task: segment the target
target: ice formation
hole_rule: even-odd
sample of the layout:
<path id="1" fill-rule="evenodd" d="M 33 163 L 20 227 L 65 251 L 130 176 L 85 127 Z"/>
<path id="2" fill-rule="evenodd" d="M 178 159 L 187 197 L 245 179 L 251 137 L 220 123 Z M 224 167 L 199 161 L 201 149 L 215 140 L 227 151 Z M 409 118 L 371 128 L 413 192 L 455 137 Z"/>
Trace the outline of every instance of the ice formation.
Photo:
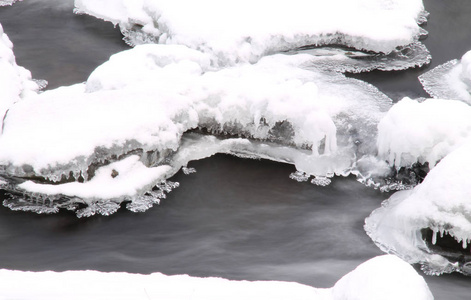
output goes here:
<path id="1" fill-rule="evenodd" d="M 428 99 L 422 102 L 405 98 L 392 107 L 378 125 L 378 156 L 397 168 L 409 167 L 418 162 L 422 164 L 427 163 L 432 167 L 443 158 L 471 137 L 471 107 L 463 102 L 454 100 Z"/>
<path id="2" fill-rule="evenodd" d="M 86 13 L 111 22 L 119 26 L 125 37 L 125 41 L 132 45 L 146 43 L 179 44 L 211 54 L 213 64 L 222 66 L 242 62 L 255 62 L 266 55 L 310 45 L 340 45 L 352 47 L 359 50 L 387 53 L 396 52 L 398 56 L 418 47 L 407 47 L 417 42 L 419 36 L 426 33 L 417 24 L 425 21 L 425 14 L 422 0 L 372 0 L 350 1 L 346 0 L 324 1 L 297 0 L 288 3 L 263 0 L 224 1 L 210 0 L 199 1 L 175 0 L 160 1 L 148 0 L 133 1 L 129 0 L 109 1 L 75 0 L 75 13 Z"/>
<path id="3" fill-rule="evenodd" d="M 388 300 L 432 300 L 433 296 L 423 278 L 409 265 L 395 256 L 385 255 L 370 259 L 342 278 L 330 289 L 320 289 L 292 282 L 268 281 L 236 281 L 219 278 L 199 278 L 186 275 L 177 275 L 169 276 L 159 273 L 154 273 L 146 275 L 123 273 L 103 273 L 95 271 L 39 272 L 29 272 L 5 270 L 0 270 L 0 298 L 29 299 L 37 298 L 58 299 L 173 299 L 177 300 L 184 299 L 267 299 L 340 300 L 375 300 L 379 299 Z M 50 286 L 56 281 L 62 284 Z M 74 288 L 78 286 L 83 287 L 78 289 Z"/>
<path id="4" fill-rule="evenodd" d="M 469 154 L 471 150 L 471 141 L 469 140 L 444 158 L 432 169 L 423 182 L 412 190 L 399 192 L 395 194 L 366 219 L 365 228 L 369 235 L 381 249 L 387 252 L 396 254 L 411 263 L 421 263 L 426 273 L 435 274 L 457 271 L 471 275 L 471 204 L 470 200 L 471 188 L 468 179 L 469 170 L 471 170 L 471 160 Z"/>
<path id="5" fill-rule="evenodd" d="M 0 6 L 4 6 L 11 5 L 18 1 L 18 0 L 0 0 Z M 19 0 L 20 1 L 22 0 Z"/>
<path id="6" fill-rule="evenodd" d="M 35 93 L 46 84 L 42 81 L 32 81 L 31 74 L 27 69 L 17 65 L 13 51 L 13 45 L 7 35 L 4 33 L 3 28 L 0 23 L 0 118 L 3 120 L 7 111 L 11 105 L 30 94 Z"/>
<path id="7" fill-rule="evenodd" d="M 422 102 L 405 98 L 393 106 L 379 124 L 378 137 L 378 148 L 379 156 L 397 169 L 404 167 L 409 169 L 416 163 L 429 165 L 431 169 L 421 184 L 411 190 L 399 192 L 383 203 L 382 207 L 374 211 L 365 221 L 365 229 L 374 242 L 384 251 L 396 254 L 411 263 L 420 263 L 426 273 L 433 274 L 456 271 L 471 275 L 471 257 L 468 245 L 471 241 L 471 204 L 469 197 L 471 190 L 467 179 L 471 164 L 469 157 L 471 146 L 471 107 L 467 104 L 457 100 L 428 99 Z"/>
<path id="8" fill-rule="evenodd" d="M 424 88 L 432 97 L 437 98 L 461 100 L 470 104 L 471 104 L 471 51 L 466 52 L 460 60 L 452 60 L 429 71 L 420 76 L 419 78 Z"/>
<path id="9" fill-rule="evenodd" d="M 191 159 L 191 155 L 185 158 L 178 153 L 188 153 L 181 138 L 185 132 L 196 129 L 227 138 L 237 136 L 250 139 L 214 140 L 201 145 L 196 157 L 207 157 L 206 150 L 210 142 L 216 145 L 212 154 L 222 152 L 251 157 L 262 157 L 295 164 L 298 171 L 315 176 L 313 183 L 324 184 L 335 174 L 347 175 L 354 170 L 356 161 L 360 158 L 374 154 L 375 149 L 376 125 L 390 106 L 391 100 L 372 86 L 341 74 L 305 67 L 311 59 L 310 54 L 266 56 L 255 64 L 243 64 L 223 69 L 214 69 L 207 54 L 179 45 L 157 45 L 149 44 L 116 54 L 92 73 L 86 83 L 60 88 L 25 98 L 10 108 L 0 140 L 0 157 L 5 178 L 17 177 L 37 182 L 15 183 L 5 188 L 34 198 L 40 195 L 49 195 L 45 212 L 56 211 L 58 206 L 72 208 L 71 203 L 76 202 L 96 206 L 104 201 L 113 212 L 121 201 L 131 201 L 130 207 L 139 206 L 138 212 L 158 201 L 152 198 L 150 187 L 170 177 Z M 152 175 L 131 190 L 135 193 L 112 188 L 128 171 L 112 178 L 109 164 L 126 159 L 138 154 L 140 162 L 130 170 L 129 177 L 145 168 L 155 169 L 167 165 L 166 171 L 145 171 Z M 39 211 L 45 200 L 40 196 L 35 205 L 5 201 L 10 208 Z M 108 184 L 98 192 L 93 181 L 105 180 L 97 175 L 107 176 Z"/>

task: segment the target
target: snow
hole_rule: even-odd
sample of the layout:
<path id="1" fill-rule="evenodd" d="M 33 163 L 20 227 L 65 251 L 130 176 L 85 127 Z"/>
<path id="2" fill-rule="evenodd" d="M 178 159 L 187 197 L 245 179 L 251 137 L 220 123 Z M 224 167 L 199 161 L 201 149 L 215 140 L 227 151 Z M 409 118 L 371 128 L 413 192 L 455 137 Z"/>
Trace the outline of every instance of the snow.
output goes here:
<path id="1" fill-rule="evenodd" d="M 424 88 L 432 97 L 437 98 L 461 100 L 471 105 L 471 51 L 466 52 L 460 60 L 453 60 L 439 66 L 421 75 L 419 78 Z"/>
<path id="2" fill-rule="evenodd" d="M 463 102 L 455 100 L 430 99 L 420 102 L 408 98 L 404 98 L 392 107 L 378 125 L 378 151 L 379 157 L 384 159 L 397 168 L 404 166 L 408 167 L 417 162 L 423 163 L 428 162 L 431 167 L 471 137 L 471 107 Z"/>
<path id="3" fill-rule="evenodd" d="M 411 263 L 421 263 L 425 265 L 429 273 L 439 274 L 444 272 L 461 271 L 468 272 L 460 269 L 464 266 L 455 261 L 451 261 L 443 256 L 430 250 L 424 241 L 420 232 L 424 228 L 429 228 L 434 232 L 434 240 L 439 232 L 443 238 L 444 233 L 448 234 L 465 248 L 471 241 L 471 204 L 469 197 L 471 190 L 468 180 L 468 175 L 471 168 L 471 160 L 469 154 L 471 150 L 471 139 L 442 159 L 430 172 L 422 183 L 412 190 L 396 193 L 379 208 L 372 213 L 366 220 L 365 229 L 372 239 L 385 251 L 396 254 Z"/>
<path id="4" fill-rule="evenodd" d="M 361 0 L 352 2 L 347 0 L 323 1 L 296 0 L 292 2 L 275 2 L 266 0 L 250 1 L 226 1 L 206 0 L 202 1 L 174 0 L 159 1 L 151 0 L 118 0 L 111 1 L 75 0 L 76 13 L 86 13 L 119 25 L 127 42 L 133 45 L 145 43 L 179 44 L 211 54 L 213 63 L 217 65 L 224 65 L 242 62 L 255 62 L 265 55 L 288 50 L 307 45 L 339 44 L 353 47 L 357 49 L 388 53 L 400 46 L 406 46 L 416 41 L 420 33 L 420 29 L 417 23 L 421 20 L 424 8 L 421 0 Z"/>
<path id="5" fill-rule="evenodd" d="M 0 270 L 0 299 L 7 299 L 153 299 L 205 299 L 273 299 L 352 300 L 360 299 L 365 300 L 389 299 L 416 300 L 429 300 L 434 299 L 424 280 L 412 267 L 398 258 L 390 255 L 386 255 L 373 258 L 361 265 L 338 281 L 332 289 L 319 289 L 293 282 L 267 281 L 236 281 L 213 277 L 203 278 L 192 277 L 187 275 L 177 275 L 169 276 L 159 273 L 154 273 L 147 275 L 123 273 L 104 273 L 95 271 L 39 272 L 30 272 L 6 270 Z"/>
<path id="6" fill-rule="evenodd" d="M 0 23 L 0 118 L 3 119 L 7 111 L 12 104 L 29 95 L 38 91 L 42 87 L 36 82 L 32 81 L 30 72 L 24 68 L 17 65 L 13 51 L 13 45 L 8 36 L 4 33 L 3 28 Z"/>

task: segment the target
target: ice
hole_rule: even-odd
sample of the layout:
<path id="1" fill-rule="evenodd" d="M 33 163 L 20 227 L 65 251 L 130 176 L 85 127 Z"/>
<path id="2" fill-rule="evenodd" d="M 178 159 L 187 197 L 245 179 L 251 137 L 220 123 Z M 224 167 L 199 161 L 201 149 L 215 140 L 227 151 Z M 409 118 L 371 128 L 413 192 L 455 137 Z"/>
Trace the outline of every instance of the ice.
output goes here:
<path id="1" fill-rule="evenodd" d="M 376 69 L 386 71 L 403 70 L 416 67 L 421 67 L 429 63 L 432 57 L 425 45 L 418 41 L 405 46 L 399 47 L 387 55 L 371 52 L 359 51 L 351 48 L 326 46 L 316 47 L 304 47 L 300 49 L 288 52 L 291 53 L 300 53 L 309 54 L 313 56 L 311 63 L 313 67 L 326 70 L 337 71 L 343 73 L 347 72 L 352 73 L 368 72 Z"/>
<path id="2" fill-rule="evenodd" d="M 348 0 L 320 1 L 296 0 L 292 2 L 275 2 L 266 0 L 250 1 L 226 1 L 206 0 L 202 1 L 174 0 L 159 1 L 151 0 L 117 0 L 113 1 L 75 0 L 75 13 L 86 13 L 111 22 L 119 26 L 127 42 L 132 45 L 146 43 L 179 44 L 211 54 L 212 64 L 221 66 L 241 62 L 257 62 L 262 56 L 309 45 L 338 45 L 349 46 L 359 50 L 389 53 L 400 47 L 414 43 L 423 32 L 418 25 L 425 17 L 422 0 L 362 0 L 353 2 Z"/>
<path id="3" fill-rule="evenodd" d="M 375 153 L 376 126 L 391 105 L 391 100 L 371 85 L 336 73 L 309 67 L 310 55 L 275 55 L 265 57 L 255 64 L 242 64 L 222 69 L 213 69 L 207 54 L 179 45 L 158 45 L 148 44 L 116 54 L 92 73 L 87 82 L 31 95 L 11 107 L 4 121 L 3 133 L 0 137 L 0 158 L 5 177 L 12 176 L 35 179 L 12 187 L 28 195 L 36 193 L 82 199 L 77 202 L 99 207 L 97 201 L 132 201 L 129 207 L 138 212 L 151 204 L 144 195 L 157 181 L 167 179 L 192 159 L 188 158 L 178 161 L 173 158 L 186 149 L 182 142 L 184 132 L 197 130 L 227 138 L 237 136 L 260 142 L 255 144 L 245 139 L 241 142 L 223 143 L 223 150 L 214 148 L 207 153 L 230 153 L 241 156 L 269 158 L 294 164 L 299 171 L 314 176 L 313 184 L 327 185 L 334 174 L 349 175 L 357 159 Z M 132 156 L 135 167 L 128 171 L 118 170 Z M 127 178 L 131 188 L 119 182 Z M 163 166 L 170 166 L 164 172 L 156 171 Z M 135 175 L 148 172 L 146 179 Z M 95 208 L 82 215 L 92 215 Z"/>
<path id="4" fill-rule="evenodd" d="M 415 163 L 428 163 L 431 168 L 444 157 L 462 144 L 471 137 L 471 107 L 463 102 L 454 100 L 429 99 L 422 102 L 405 98 L 392 107 L 378 125 L 378 156 L 397 168 L 404 167 L 410 167 Z"/>
<path id="5" fill-rule="evenodd" d="M 3 6 L 12 5 L 16 2 L 18 1 L 18 0 L 0 0 L 0 6 Z M 21 1 L 23 0 L 19 0 L 20 1 Z"/>
<path id="6" fill-rule="evenodd" d="M 466 52 L 460 60 L 453 60 L 439 66 L 421 75 L 419 79 L 425 89 L 432 97 L 436 98 L 460 100 L 471 104 L 471 51 Z"/>
<path id="7" fill-rule="evenodd" d="M 8 110 L 14 103 L 27 96 L 38 91 L 44 87 L 45 82 L 41 81 L 33 81 L 31 77 L 31 73 L 23 67 L 17 65 L 13 51 L 13 45 L 8 36 L 4 33 L 3 28 L 0 23 L 0 117 L 3 121 Z M 5 5 L 12 4 L 12 1 L 0 2 L 0 6 Z"/>
<path id="8" fill-rule="evenodd" d="M 409 191 L 398 192 L 385 202 L 366 219 L 365 228 L 369 235 L 381 249 L 387 252 L 396 254 L 411 263 L 421 263 L 426 273 L 435 274 L 457 271 L 470 275 L 471 254 L 467 245 L 471 235 L 471 202 L 469 196 L 471 192 L 471 186 L 468 181 L 471 168 L 471 160 L 469 154 L 471 150 L 471 140 L 469 140 L 442 159 L 430 172 L 421 184 Z M 439 241 L 446 235 L 450 238 L 446 246 Z M 427 243 L 426 230 L 433 232 Z M 456 245 L 452 246 L 451 239 Z"/>
<path id="9" fill-rule="evenodd" d="M 195 300 L 222 299 L 260 299 L 347 300 L 376 300 L 380 299 L 389 300 L 432 300 L 433 296 L 423 278 L 409 265 L 395 256 L 385 255 L 373 258 L 365 262 L 339 280 L 332 288 L 326 289 L 316 288 L 293 282 L 271 281 L 238 281 L 212 277 L 201 278 L 184 275 L 174 275 L 170 276 L 159 273 L 154 273 L 146 275 L 123 273 L 105 273 L 96 271 L 38 272 L 31 272 L 8 270 L 0 270 L 0 297 L 6 299 L 99 299 L 191 299 Z M 62 283 L 56 284 L 51 287 L 51 283 Z"/>
<path id="10" fill-rule="evenodd" d="M 117 199 L 125 197 L 130 197 L 136 194 L 141 194 L 137 191 L 141 189 L 145 192 L 166 178 L 164 176 L 170 167 L 165 165 L 149 168 L 139 161 L 139 156 L 132 155 L 128 157 L 100 168 L 96 171 L 95 176 L 88 181 L 84 182 L 72 182 L 55 185 L 49 184 L 39 184 L 31 181 L 27 181 L 18 185 L 19 188 L 31 193 L 38 193 L 50 195 L 59 195 L 80 197 L 90 202 L 102 199 Z M 113 174 L 119 174 L 113 178 Z"/>

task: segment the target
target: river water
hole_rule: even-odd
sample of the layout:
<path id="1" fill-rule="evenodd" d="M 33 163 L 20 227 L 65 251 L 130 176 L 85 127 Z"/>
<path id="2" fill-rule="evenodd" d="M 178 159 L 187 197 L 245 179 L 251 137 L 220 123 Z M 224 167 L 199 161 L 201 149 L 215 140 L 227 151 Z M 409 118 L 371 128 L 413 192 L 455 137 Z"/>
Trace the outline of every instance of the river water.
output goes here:
<path id="1" fill-rule="evenodd" d="M 179 173 L 171 180 L 180 182 L 180 186 L 157 206 L 144 213 L 132 213 L 124 209 L 109 217 L 97 216 L 85 219 L 77 219 L 74 214 L 64 212 L 54 215 L 36 215 L 32 213 L 14 212 L 0 206 L 0 268 L 41 271 L 46 270 L 78 270 L 87 269 L 141 273 L 161 272 L 167 274 L 188 274 L 196 276 L 219 276 L 231 279 L 294 281 L 318 287 L 330 287 L 342 276 L 367 259 L 383 254 L 366 235 L 363 229 L 364 219 L 390 195 L 364 187 L 352 178 L 336 178 L 328 187 L 318 187 L 308 183 L 299 183 L 287 178 L 295 167 L 268 161 L 245 160 L 225 155 L 217 155 L 211 158 L 190 163 L 198 172 L 190 175 Z M 73 0 L 31 0 L 0 8 L 0 22 L 14 44 L 17 63 L 31 70 L 34 78 L 49 80 L 49 88 L 85 81 L 92 70 L 108 59 L 109 55 L 129 48 L 122 42 L 120 32 L 110 24 L 88 16 L 77 16 L 72 13 Z M 431 33 L 424 42 L 432 53 L 433 63 L 427 67 L 399 72 L 374 72 L 353 76 L 371 82 L 396 101 L 404 96 L 419 97 L 427 96 L 417 79 L 422 72 L 448 60 L 461 57 L 471 46 L 471 36 L 468 29 L 471 25 L 471 3 L 467 0 L 426 0 L 425 5 L 431 15 L 425 28 Z M 471 292 L 471 278 L 456 274 L 437 277 L 424 276 L 436 299 L 469 299 Z"/>

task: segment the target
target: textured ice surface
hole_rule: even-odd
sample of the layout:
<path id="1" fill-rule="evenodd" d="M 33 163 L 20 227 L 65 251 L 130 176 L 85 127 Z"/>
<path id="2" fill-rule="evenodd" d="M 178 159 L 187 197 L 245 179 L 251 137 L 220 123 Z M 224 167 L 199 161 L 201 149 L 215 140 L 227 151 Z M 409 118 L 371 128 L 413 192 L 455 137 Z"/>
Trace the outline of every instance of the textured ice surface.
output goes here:
<path id="1" fill-rule="evenodd" d="M 356 73 L 371 71 L 376 69 L 384 71 L 402 70 L 415 67 L 421 67 L 431 61 L 431 56 L 425 45 L 418 41 L 405 46 L 399 47 L 387 55 L 381 53 L 358 51 L 354 49 L 336 46 L 337 47 L 322 46 L 324 47 L 305 47 L 288 52 L 291 53 L 300 53 L 309 54 L 313 56 L 311 63 L 313 67 L 332 71 Z"/>
<path id="2" fill-rule="evenodd" d="M 123 273 L 104 273 L 95 271 L 39 272 L 29 272 L 6 270 L 0 270 L 0 297 L 7 299 L 87 299 L 171 299 L 179 300 L 190 299 L 196 300 L 221 299 L 267 299 L 340 300 L 379 300 L 432 300 L 433 296 L 423 278 L 409 265 L 395 256 L 385 255 L 373 258 L 365 262 L 339 280 L 331 289 L 320 289 L 293 282 L 269 281 L 236 281 L 211 277 L 205 278 L 191 277 L 187 275 L 177 275 L 169 276 L 159 273 L 154 273 L 147 275 Z M 50 282 L 60 282 L 60 285 L 50 286 Z M 77 289 L 70 286 L 81 286 Z"/>
<path id="3" fill-rule="evenodd" d="M 347 175 L 355 168 L 356 159 L 376 153 L 376 126 L 391 104 L 391 100 L 372 86 L 364 82 L 346 77 L 341 74 L 305 67 L 311 59 L 310 55 L 277 55 L 265 57 L 255 64 L 243 64 L 219 70 L 212 68 L 207 54 L 178 45 L 142 45 L 115 55 L 92 73 L 86 83 L 61 88 L 25 98 L 12 107 L 4 121 L 4 129 L 0 139 L 0 157 L 3 167 L 4 177 L 14 176 L 27 177 L 38 182 L 15 185 L 15 193 L 19 189 L 29 194 L 42 194 L 80 198 L 82 203 L 92 204 L 99 198 L 116 202 L 127 200 L 137 201 L 156 181 L 168 178 L 191 159 L 178 163 L 170 158 L 186 148 L 180 145 L 182 134 L 192 128 L 227 137 L 239 136 L 267 143 L 242 153 L 238 148 L 227 150 L 251 157 L 265 157 L 295 164 L 298 170 L 314 176 L 312 183 L 326 185 L 334 174 Z M 162 165 L 170 165 L 170 171 L 142 182 L 140 187 L 134 187 L 134 194 L 112 189 L 113 184 L 104 185 L 101 197 L 87 192 L 98 174 L 107 174 L 105 179 L 115 182 L 122 176 L 112 177 L 108 165 L 134 154 L 138 155 L 143 168 L 153 169 Z M 63 183 L 82 179 L 86 182 L 51 186 L 51 181 Z M 289 147 L 297 150 L 296 154 L 290 153 Z M 270 145 L 284 146 L 279 148 Z"/>
<path id="4" fill-rule="evenodd" d="M 432 97 L 436 98 L 460 100 L 471 104 L 471 50 L 463 55 L 463 57 L 459 60 L 452 60 L 425 73 L 418 77 L 424 88 Z"/>
<path id="5" fill-rule="evenodd" d="M 0 23 L 0 119 L 3 120 L 6 112 L 12 104 L 27 96 L 28 94 L 35 93 L 41 88 L 44 83 L 32 81 L 31 73 L 23 67 L 17 65 L 13 51 L 13 45 L 6 34 L 4 33 L 3 28 Z"/>
<path id="6" fill-rule="evenodd" d="M 423 164 L 427 162 L 432 167 L 445 156 L 471 137 L 471 107 L 463 102 L 454 100 L 429 99 L 421 102 L 405 98 L 392 107 L 378 125 L 378 156 L 397 168 L 409 167 L 418 162 Z"/>
<path id="7" fill-rule="evenodd" d="M 382 207 L 376 210 L 366 219 L 365 228 L 368 234 L 381 249 L 387 252 L 396 254 L 411 263 L 421 263 L 426 273 L 435 274 L 456 271 L 471 275 L 471 255 L 470 251 L 471 235 L 471 187 L 469 183 L 471 141 L 468 141 L 445 157 L 432 169 L 423 182 L 412 190 L 399 192 L 383 203 Z M 423 229 L 432 231 L 431 241 L 426 242 Z M 448 236 L 452 240 L 445 245 L 441 244 L 440 239 Z M 443 246 L 435 249 L 435 244 Z"/>
<path id="8" fill-rule="evenodd" d="M 342 45 L 375 52 L 389 53 L 399 46 L 406 46 L 417 40 L 421 32 L 418 22 L 423 22 L 423 4 L 421 0 L 362 0 L 353 2 L 346 0 L 324 1 L 295 0 L 294 2 L 275 2 L 266 0 L 248 1 L 228 1 L 206 0 L 202 1 L 174 0 L 159 1 L 151 0 L 108 0 L 104 1 L 86 0 L 75 0 L 76 13 L 86 13 L 118 24 L 128 43 L 132 45 L 146 43 L 181 44 L 211 54 L 213 63 L 223 65 L 241 62 L 254 62 L 265 55 L 309 45 Z"/>

